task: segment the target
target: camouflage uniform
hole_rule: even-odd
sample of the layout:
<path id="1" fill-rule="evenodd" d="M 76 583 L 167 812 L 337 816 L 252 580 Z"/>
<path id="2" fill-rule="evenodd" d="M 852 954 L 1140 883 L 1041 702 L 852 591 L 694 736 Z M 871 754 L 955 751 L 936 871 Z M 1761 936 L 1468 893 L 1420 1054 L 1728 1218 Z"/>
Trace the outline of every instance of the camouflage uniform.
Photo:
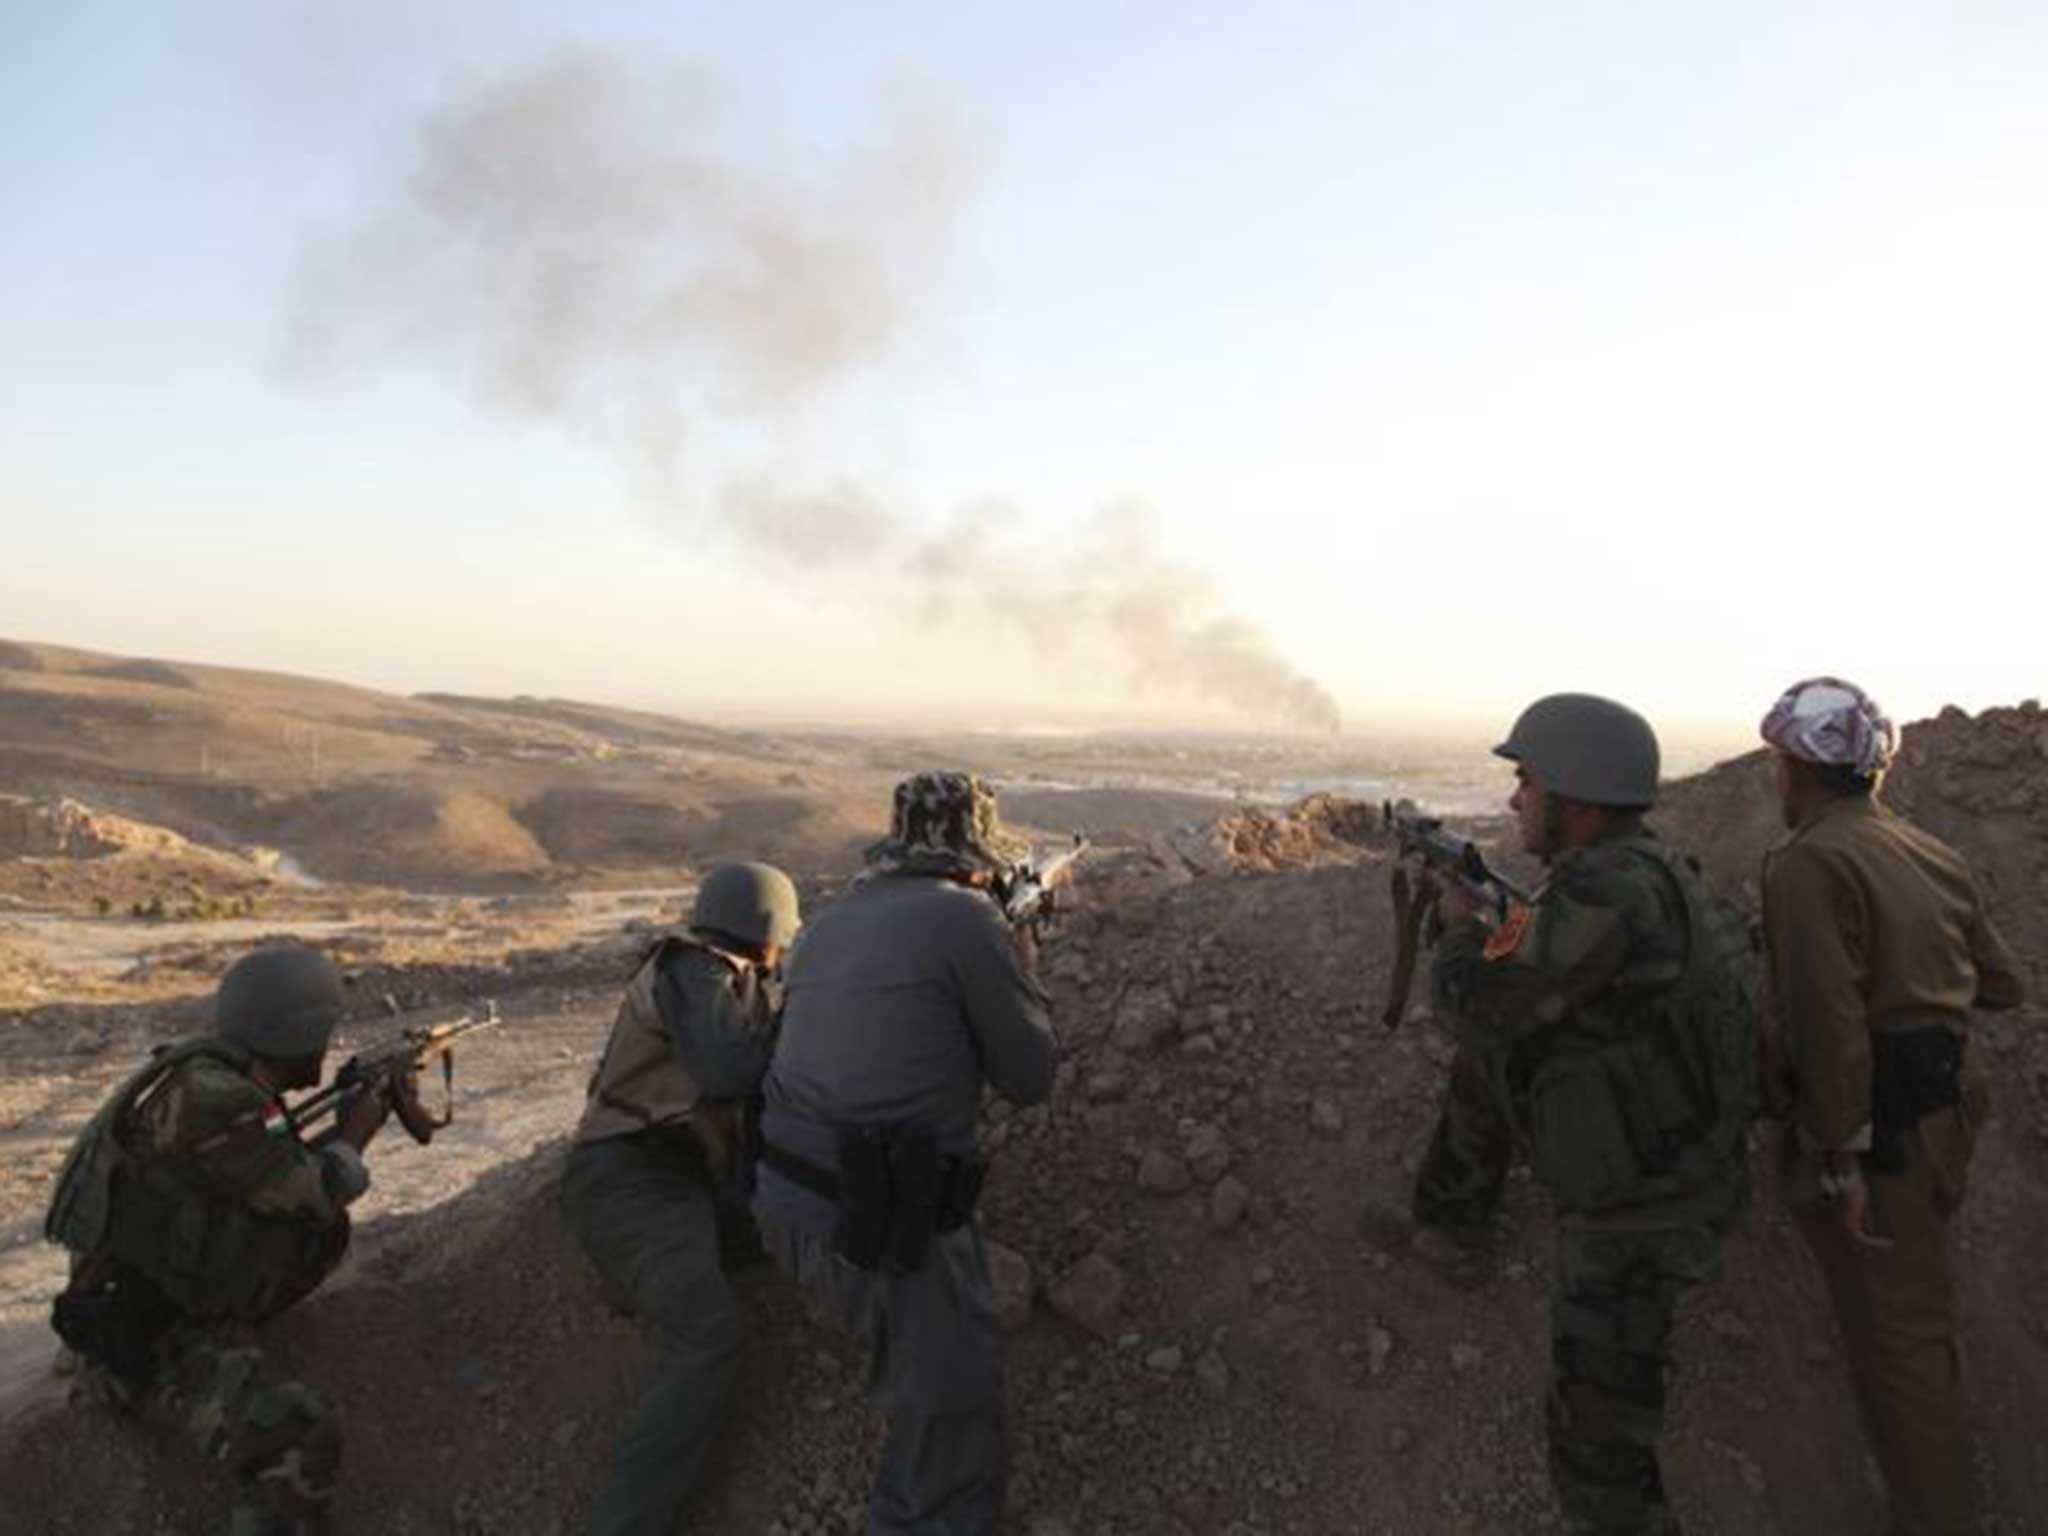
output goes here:
<path id="1" fill-rule="evenodd" d="M 229 1526 L 232 1536 L 325 1531 L 341 1453 L 339 1418 L 326 1398 L 279 1367 L 256 1340 L 256 1327 L 313 1290 L 343 1256 L 350 1230 L 346 1206 L 368 1186 L 360 1156 L 341 1142 L 315 1152 L 282 1121 L 280 1103 L 228 1055 L 196 1055 L 177 1065 L 131 1112 L 126 1139 L 140 1166 L 154 1169 L 194 1195 L 185 1209 L 210 1213 L 178 1238 L 203 1230 L 213 1234 L 192 1248 L 147 1252 L 151 1240 L 118 1228 L 137 1208 L 118 1206 L 105 1249 L 75 1259 L 73 1290 L 110 1277 L 147 1297 L 155 1326 L 146 1378 L 129 1382 L 105 1381 L 112 1396 L 177 1432 L 232 1473 L 239 1489 Z"/>
<path id="2" fill-rule="evenodd" d="M 145 1415 L 176 1430 L 205 1455 L 229 1469 L 242 1490 L 230 1517 L 229 1536 L 269 1536 L 276 1531 L 323 1532 L 339 1469 L 341 1442 L 339 1419 L 325 1396 L 282 1371 L 260 1346 L 229 1331 L 179 1326 L 160 1345 L 161 1373 L 142 1403 Z"/>
<path id="3" fill-rule="evenodd" d="M 1673 1308 L 1686 1289 L 1720 1274 L 1721 1236 L 1748 1196 L 1743 1131 L 1754 1098 L 1739 1087 L 1739 1063 L 1721 1062 L 1719 1091 L 1698 1086 L 1715 1078 L 1712 1018 L 1724 1017 L 1724 1055 L 1744 1051 L 1751 1024 L 1732 966 L 1705 941 L 1706 897 L 1652 834 L 1628 817 L 1598 843 L 1560 855 L 1524 920 L 1490 937 L 1472 920 L 1451 924 L 1439 944 L 1433 973 L 1439 1002 L 1456 1019 L 1460 1044 L 1431 1144 L 1415 1185 L 1414 1212 L 1419 1224 L 1473 1236 L 1490 1225 L 1517 1149 L 1523 1146 L 1558 1204 L 1558 1247 L 1551 1307 L 1552 1373 L 1547 1409 L 1551 1474 L 1571 1530 L 1585 1532 L 1673 1531 L 1655 1449 L 1663 1420 Z"/>

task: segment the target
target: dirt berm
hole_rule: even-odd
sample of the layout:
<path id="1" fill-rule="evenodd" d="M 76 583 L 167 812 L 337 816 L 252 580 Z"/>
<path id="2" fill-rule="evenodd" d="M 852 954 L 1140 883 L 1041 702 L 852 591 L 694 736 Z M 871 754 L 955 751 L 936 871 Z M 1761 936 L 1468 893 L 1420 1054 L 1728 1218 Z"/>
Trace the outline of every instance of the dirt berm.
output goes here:
<path id="1" fill-rule="evenodd" d="M 1369 847 L 1345 865 L 1118 885 L 1118 905 L 1083 907 L 1047 958 L 1067 1055 L 1051 1106 L 993 1118 L 988 1234 L 1023 1259 L 1009 1369 L 1016 1465 L 1008 1530 L 1026 1533 L 1528 1532 L 1556 1528 L 1541 1451 L 1549 1218 L 1540 1191 L 1518 1178 L 1504 1220 L 1503 1264 L 1476 1290 L 1451 1290 L 1408 1254 L 1395 1222 L 1360 1215 L 1400 1208 L 1432 1115 L 1449 1046 L 1426 1016 L 1389 1035 L 1375 1022 L 1390 940 L 1382 866 Z M 340 1403 L 349 1439 L 338 1529 L 371 1533 L 573 1531 L 650 1355 L 632 1326 L 611 1317 L 553 1214 L 556 1141 L 433 1209 L 368 1223 L 342 1277 L 277 1329 L 277 1345 Z M 1718 1284 L 1698 1292 L 1680 1324 L 1666 1474 L 1688 1530 L 1711 1534 L 1879 1530 L 1882 1519 L 1832 1329 L 1805 1251 L 1777 1211 L 1760 1158 L 1759 1200 Z M 2047 1529 L 2048 1233 L 2042 1226 L 2048 1051 L 2037 1012 L 1985 1021 L 1974 1046 L 1998 1093 L 1962 1235 L 1967 1338 L 1988 1530 Z M 743 1277 L 748 1340 L 735 1419 L 689 1530 L 731 1536 L 856 1531 L 878 1426 L 863 1402 L 858 1362 L 770 1271 Z M 0 1437 L 1 1527 L 49 1533 L 203 1531 L 223 1495 L 208 1473 L 84 1408 L 49 1406 Z M 1961 769 L 1911 768 L 1900 787 L 1989 870 L 2007 868 L 1947 793 L 1978 793 Z M 2043 922 L 2038 894 L 1999 876 L 1999 915 L 2038 965 Z M 2007 730 L 2003 717 L 1936 724 L 1929 751 Z M 565 1129 L 576 1107 L 567 1066 L 547 1079 L 548 1110 Z M 602 1021 L 595 1001 L 576 1035 L 584 1050 Z M 1673 796 L 1690 830 L 1697 788 Z"/>

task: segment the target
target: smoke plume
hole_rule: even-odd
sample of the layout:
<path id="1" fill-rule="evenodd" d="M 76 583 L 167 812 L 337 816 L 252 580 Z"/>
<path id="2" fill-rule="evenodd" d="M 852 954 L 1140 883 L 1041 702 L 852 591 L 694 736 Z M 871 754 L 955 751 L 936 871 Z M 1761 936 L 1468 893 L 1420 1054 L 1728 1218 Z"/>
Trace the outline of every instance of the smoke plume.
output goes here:
<path id="1" fill-rule="evenodd" d="M 577 52 L 428 115 L 407 144 L 389 202 L 358 228 L 308 245 L 282 354 L 286 371 L 307 377 L 405 359 L 451 374 L 491 408 L 553 425 L 610 453 L 668 528 L 698 545 L 709 531 L 727 534 L 750 560 L 829 589 L 868 590 L 844 577 L 880 568 L 925 623 L 991 615 L 1045 655 L 1122 677 L 1132 689 L 1193 695 L 1256 718 L 1334 731 L 1338 712 L 1326 691 L 1282 660 L 1255 627 L 1226 613 L 1214 582 L 1164 555 L 1142 517 L 1105 512 L 1064 552 L 1016 538 L 1014 517 L 997 501 L 961 508 L 937 531 L 910 521 L 853 477 L 824 471 L 799 447 L 812 416 L 903 349 L 948 281 L 951 248 L 978 176 L 964 134 L 929 100 L 890 100 L 875 134 L 797 176 L 733 110 L 721 82 L 702 72 L 647 73 L 601 55 Z"/>

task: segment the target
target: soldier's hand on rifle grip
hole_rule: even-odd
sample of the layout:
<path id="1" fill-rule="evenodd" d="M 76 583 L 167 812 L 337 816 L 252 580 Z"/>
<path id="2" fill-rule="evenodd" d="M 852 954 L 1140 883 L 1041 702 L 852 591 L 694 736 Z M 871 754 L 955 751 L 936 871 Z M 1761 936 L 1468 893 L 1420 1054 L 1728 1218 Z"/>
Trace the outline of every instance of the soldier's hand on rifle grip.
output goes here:
<path id="1" fill-rule="evenodd" d="M 419 1096 L 417 1071 L 408 1070 L 392 1074 L 387 1091 L 388 1102 L 407 1132 L 416 1143 L 424 1145 L 430 1142 L 439 1123 L 425 1107 Z"/>

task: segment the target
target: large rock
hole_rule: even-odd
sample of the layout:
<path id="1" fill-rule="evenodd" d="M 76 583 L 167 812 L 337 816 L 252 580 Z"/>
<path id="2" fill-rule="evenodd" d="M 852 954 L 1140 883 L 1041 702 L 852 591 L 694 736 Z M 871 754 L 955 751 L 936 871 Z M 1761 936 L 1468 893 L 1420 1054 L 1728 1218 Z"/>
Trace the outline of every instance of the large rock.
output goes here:
<path id="1" fill-rule="evenodd" d="M 1192 1177 L 1187 1163 L 1177 1156 L 1158 1148 L 1152 1148 L 1143 1154 L 1137 1174 L 1137 1183 L 1142 1190 L 1155 1195 L 1175 1195 L 1185 1192 L 1191 1185 Z"/>
<path id="2" fill-rule="evenodd" d="M 0 857 L 52 857 L 90 859 L 132 848 L 171 854 L 187 847 L 185 840 L 164 829 L 93 811 L 83 803 L 67 798 L 36 799 L 0 794 Z"/>
<path id="3" fill-rule="evenodd" d="M 1247 1187 L 1235 1177 L 1226 1176 L 1217 1183 L 1211 1193 L 1208 1210 L 1208 1219 L 1211 1229 L 1219 1233 L 1231 1231 L 1244 1219 L 1250 1203 L 1250 1193 Z"/>
<path id="4" fill-rule="evenodd" d="M 1179 1015 L 1170 993 L 1162 987 L 1137 988 L 1126 998 L 1118 1012 L 1112 1040 L 1116 1048 L 1127 1053 L 1140 1053 L 1155 1049 L 1172 1038 L 1179 1026 Z"/>
<path id="5" fill-rule="evenodd" d="M 1031 1265 L 1023 1255 L 1001 1243 L 991 1240 L 986 1244 L 995 1309 L 998 1320 L 1006 1331 L 1016 1332 L 1029 1322 L 1033 1304 L 1034 1280 Z"/>
<path id="6" fill-rule="evenodd" d="M 1054 1310 L 1099 1337 L 1107 1338 L 1114 1335 L 1128 1282 L 1122 1270 L 1105 1256 L 1098 1253 L 1083 1258 L 1050 1290 L 1048 1298 Z"/>
<path id="7" fill-rule="evenodd" d="M 1184 1144 L 1185 1156 L 1195 1178 L 1205 1184 L 1213 1184 L 1230 1170 L 1234 1155 L 1222 1130 L 1212 1124 L 1200 1124 L 1189 1131 Z"/>

